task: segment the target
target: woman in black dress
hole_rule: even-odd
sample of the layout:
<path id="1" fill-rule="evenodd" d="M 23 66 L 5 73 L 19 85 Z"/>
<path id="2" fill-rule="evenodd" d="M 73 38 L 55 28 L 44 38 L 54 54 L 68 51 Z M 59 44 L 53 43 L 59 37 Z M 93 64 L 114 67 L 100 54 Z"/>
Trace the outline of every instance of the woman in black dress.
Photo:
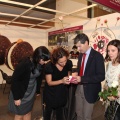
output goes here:
<path id="1" fill-rule="evenodd" d="M 63 109 L 65 106 L 67 102 L 68 94 L 68 90 L 67 85 L 71 84 L 70 83 L 69 80 L 69 76 L 72 69 L 72 61 L 68 60 L 69 54 L 66 50 L 60 47 L 61 48 L 54 49 L 51 57 L 51 61 L 46 64 L 45 71 L 46 82 L 44 92 L 44 101 L 46 106 L 45 109 L 45 116 L 44 120 L 50 120 L 53 109 L 54 110 L 56 114 L 56 120 L 64 120 L 63 115 Z"/>
<path id="2" fill-rule="evenodd" d="M 42 67 L 46 60 L 47 62 L 48 58 L 49 60 L 50 54 L 47 48 L 43 46 L 39 46 L 41 47 L 36 48 L 34 52 L 32 57 L 27 58 L 21 61 L 16 67 L 14 72 L 12 76 L 12 83 L 11 90 L 9 98 L 9 102 L 8 105 L 9 111 L 15 114 L 15 116 L 14 120 L 31 120 L 31 113 L 33 106 L 35 95 L 36 91 L 37 79 L 40 79 L 40 75 L 42 71 L 43 67 Z"/>

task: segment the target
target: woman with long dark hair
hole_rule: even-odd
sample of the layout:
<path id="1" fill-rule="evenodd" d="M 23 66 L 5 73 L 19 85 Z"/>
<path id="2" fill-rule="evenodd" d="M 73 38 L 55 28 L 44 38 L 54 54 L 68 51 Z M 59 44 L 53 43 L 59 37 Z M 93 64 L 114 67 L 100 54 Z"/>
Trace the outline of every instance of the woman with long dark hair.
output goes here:
<path id="1" fill-rule="evenodd" d="M 116 97 L 112 96 L 107 98 L 111 101 L 115 101 L 117 103 L 115 104 L 120 104 L 120 45 L 120 40 L 115 39 L 115 40 L 110 41 L 107 46 L 106 53 L 105 61 L 109 62 L 108 63 L 108 67 L 107 65 L 105 80 L 106 80 L 105 89 L 108 89 L 108 87 L 111 87 L 113 83 L 114 82 L 118 82 L 119 86 L 118 84 L 118 96 Z M 113 114 L 112 111 L 108 114 L 106 111 L 105 117 L 106 116 L 105 120 L 120 120 L 120 105 L 119 105 L 118 109 L 116 108 L 114 108 L 118 110 L 117 111 L 117 112 Z M 111 103 L 113 102 L 110 102 L 110 105 L 112 105 Z M 108 115 L 110 114 L 110 116 Z M 111 118 L 109 117 L 111 116 Z"/>
<path id="2" fill-rule="evenodd" d="M 37 81 L 37 78 L 38 80 L 42 71 L 43 67 L 42 67 L 45 62 L 45 61 L 49 60 L 50 56 L 50 54 L 47 48 L 43 46 L 39 46 L 41 47 L 36 48 L 34 52 L 32 57 L 29 57 L 21 61 L 16 67 L 14 72 L 12 76 L 12 83 L 11 90 L 9 98 L 9 102 L 8 107 L 9 105 L 9 111 L 15 114 L 15 116 L 14 120 L 31 120 L 31 112 L 32 110 L 35 97 Z"/>

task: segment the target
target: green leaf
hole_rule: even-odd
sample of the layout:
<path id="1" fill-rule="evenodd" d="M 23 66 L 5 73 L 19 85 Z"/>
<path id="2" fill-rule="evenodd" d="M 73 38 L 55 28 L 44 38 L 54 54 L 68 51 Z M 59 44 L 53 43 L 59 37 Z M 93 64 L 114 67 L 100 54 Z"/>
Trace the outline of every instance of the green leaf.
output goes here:
<path id="1" fill-rule="evenodd" d="M 112 91 L 112 95 L 115 96 L 119 95 L 118 94 L 118 91 Z"/>
<path id="2" fill-rule="evenodd" d="M 98 96 L 99 95 L 101 98 L 102 92 L 99 92 Z"/>
<path id="3" fill-rule="evenodd" d="M 106 91 L 106 89 L 103 91 L 99 92 L 98 96 L 99 94 L 99 98 L 100 96 L 104 101 L 108 99 L 109 96 L 114 96 L 115 98 L 118 94 L 117 87 L 113 88 L 115 87 L 109 87 Z"/>

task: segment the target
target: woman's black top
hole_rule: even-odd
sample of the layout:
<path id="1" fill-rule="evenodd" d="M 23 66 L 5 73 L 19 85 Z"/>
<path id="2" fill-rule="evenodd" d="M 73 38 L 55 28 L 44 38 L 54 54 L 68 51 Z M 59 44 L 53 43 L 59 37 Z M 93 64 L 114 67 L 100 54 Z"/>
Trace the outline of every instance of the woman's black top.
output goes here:
<path id="1" fill-rule="evenodd" d="M 53 86 L 49 86 L 46 81 L 44 92 L 44 101 L 46 104 L 47 105 L 48 105 L 54 108 L 61 107 L 65 105 L 67 101 L 68 91 L 67 85 L 61 84 Z M 71 60 L 67 60 L 67 63 L 66 64 L 62 70 L 63 71 L 59 71 L 58 69 L 51 61 L 46 64 L 45 70 L 45 74 L 51 74 L 52 76 L 52 81 L 57 81 L 63 79 L 63 77 L 69 76 L 68 75 L 68 71 L 71 71 L 72 69 L 72 62 Z"/>

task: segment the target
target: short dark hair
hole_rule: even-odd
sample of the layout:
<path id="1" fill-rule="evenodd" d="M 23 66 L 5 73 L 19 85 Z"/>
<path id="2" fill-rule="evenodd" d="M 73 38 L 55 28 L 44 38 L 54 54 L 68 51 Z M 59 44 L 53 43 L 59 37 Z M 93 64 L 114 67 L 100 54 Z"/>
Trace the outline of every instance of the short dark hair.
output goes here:
<path id="1" fill-rule="evenodd" d="M 61 47 L 57 47 L 59 48 L 54 49 L 51 56 L 51 60 L 53 64 L 56 64 L 60 58 L 62 58 L 64 56 L 69 57 L 69 55 L 68 51 Z"/>
<path id="2" fill-rule="evenodd" d="M 115 61 L 114 62 L 118 61 L 116 62 L 120 63 L 120 40 L 116 39 L 115 39 L 111 41 L 110 41 L 107 46 L 106 53 L 105 61 L 110 61 L 111 60 L 108 54 L 108 46 L 112 45 L 116 47 L 118 50 L 118 55 Z"/>
<path id="3" fill-rule="evenodd" d="M 81 33 L 77 35 L 74 39 L 74 44 L 77 44 L 79 41 L 83 44 L 87 41 L 89 45 L 89 39 L 87 35 L 83 33 Z"/>
<path id="4" fill-rule="evenodd" d="M 44 46 L 39 46 L 41 47 L 37 47 L 34 52 L 33 55 L 33 62 L 35 65 L 39 63 L 40 59 L 44 59 L 42 60 L 46 61 L 50 59 L 50 53 L 48 49 Z"/>

